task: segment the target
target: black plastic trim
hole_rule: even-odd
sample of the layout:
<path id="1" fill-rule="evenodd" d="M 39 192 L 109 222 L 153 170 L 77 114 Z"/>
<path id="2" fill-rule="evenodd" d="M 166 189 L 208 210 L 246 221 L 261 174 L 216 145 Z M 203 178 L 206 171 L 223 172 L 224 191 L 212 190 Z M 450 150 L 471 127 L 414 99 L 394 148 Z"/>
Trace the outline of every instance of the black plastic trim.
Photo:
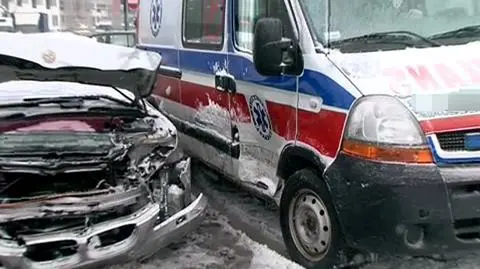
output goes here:
<path id="1" fill-rule="evenodd" d="M 222 152 L 227 154 L 233 158 L 239 159 L 240 153 L 240 147 L 239 143 L 231 144 L 233 143 L 226 143 L 225 140 L 218 137 L 208 132 L 203 131 L 198 128 L 192 128 L 189 123 L 187 123 L 177 118 L 169 116 L 165 114 L 168 119 L 174 124 L 178 131 L 184 134 L 194 138 L 200 141 L 213 147 Z"/>
<path id="2" fill-rule="evenodd" d="M 292 158 L 296 159 L 299 157 L 304 160 L 308 161 L 315 166 L 315 167 L 321 174 L 325 168 L 325 164 L 321 160 L 319 156 L 312 151 L 307 149 L 300 146 L 297 146 L 293 144 L 288 144 L 290 145 L 285 146 L 281 154 L 277 168 L 277 176 L 286 179 L 285 177 L 291 169 L 296 169 L 291 167 L 290 161 Z"/>
<path id="3" fill-rule="evenodd" d="M 182 78 L 182 72 L 180 69 L 172 67 L 166 66 L 162 66 L 162 65 L 158 68 L 157 73 L 158 74 L 164 76 L 180 79 Z"/>

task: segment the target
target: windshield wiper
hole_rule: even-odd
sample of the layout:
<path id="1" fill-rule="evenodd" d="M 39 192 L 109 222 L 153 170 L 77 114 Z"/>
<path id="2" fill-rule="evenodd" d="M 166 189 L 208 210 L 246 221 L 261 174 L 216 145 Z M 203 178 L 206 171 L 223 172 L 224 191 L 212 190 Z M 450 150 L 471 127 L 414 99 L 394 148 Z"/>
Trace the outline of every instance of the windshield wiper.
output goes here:
<path id="1" fill-rule="evenodd" d="M 407 31 L 389 31 L 387 32 L 380 32 L 363 35 L 359 36 L 330 42 L 330 45 L 336 46 L 348 43 L 362 42 L 369 43 L 388 43 L 395 44 L 400 43 L 413 46 L 418 44 L 418 40 L 425 44 L 427 44 L 431 47 L 438 47 L 442 45 L 435 41 L 423 36 L 413 32 Z"/>
<path id="2" fill-rule="evenodd" d="M 48 103 L 50 101 L 57 101 L 57 100 L 61 102 L 64 101 L 68 102 L 69 101 L 79 101 L 90 100 L 94 101 L 99 100 L 106 100 L 111 101 L 124 106 L 132 106 L 132 103 L 107 95 L 80 95 L 76 96 L 67 96 L 49 97 L 45 98 L 41 97 L 37 98 L 26 98 L 22 100 L 25 102 L 44 102 Z"/>
<path id="3" fill-rule="evenodd" d="M 470 26 L 462 27 L 454 30 L 441 33 L 430 36 L 429 39 L 437 40 L 438 39 L 459 38 L 467 38 L 480 37 L 480 25 L 472 25 Z"/>
<path id="4" fill-rule="evenodd" d="M 63 108 L 75 108 L 82 107 L 85 100 L 99 100 L 103 99 L 111 101 L 127 107 L 132 107 L 132 103 L 106 95 L 87 95 L 85 96 L 68 96 L 50 97 L 30 98 L 26 98 L 21 101 L 23 102 L 16 102 L 12 103 L 0 104 L 0 108 L 19 107 L 33 107 L 38 106 L 44 104 L 59 104 Z"/>

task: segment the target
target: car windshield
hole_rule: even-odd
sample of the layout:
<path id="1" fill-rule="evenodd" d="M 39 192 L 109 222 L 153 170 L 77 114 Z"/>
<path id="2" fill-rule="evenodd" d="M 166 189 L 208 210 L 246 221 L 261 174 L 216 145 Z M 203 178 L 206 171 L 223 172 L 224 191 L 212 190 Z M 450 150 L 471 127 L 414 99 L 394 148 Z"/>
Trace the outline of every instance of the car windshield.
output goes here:
<path id="1" fill-rule="evenodd" d="M 327 0 L 300 0 L 312 30 L 317 42 L 325 45 L 329 41 L 339 41 L 377 33 L 402 31 L 412 33 L 428 38 L 435 35 L 456 30 L 465 27 L 480 24 L 480 2 L 476 0 L 354 0 L 338 0 L 330 1 L 330 7 Z M 480 31 L 476 30 L 477 34 L 464 38 L 460 42 L 458 36 L 451 35 L 443 40 L 436 40 L 443 44 L 460 44 L 480 39 Z M 326 15 L 330 10 L 330 16 Z"/>

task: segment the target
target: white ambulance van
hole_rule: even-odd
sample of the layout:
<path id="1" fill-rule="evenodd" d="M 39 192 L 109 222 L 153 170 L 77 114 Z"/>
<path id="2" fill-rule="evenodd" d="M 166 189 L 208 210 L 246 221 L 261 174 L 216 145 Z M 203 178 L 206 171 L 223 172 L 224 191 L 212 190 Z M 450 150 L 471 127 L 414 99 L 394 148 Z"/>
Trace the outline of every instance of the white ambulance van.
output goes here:
<path id="1" fill-rule="evenodd" d="M 345 259 L 351 249 L 365 253 L 417 256 L 444 255 L 480 248 L 480 3 L 472 0 L 165 0 L 140 0 L 138 27 L 138 47 L 161 53 L 164 62 L 155 91 L 161 108 L 181 131 L 181 144 L 190 154 L 250 190 L 278 201 L 282 232 L 290 257 L 307 268 L 329 268 Z"/>

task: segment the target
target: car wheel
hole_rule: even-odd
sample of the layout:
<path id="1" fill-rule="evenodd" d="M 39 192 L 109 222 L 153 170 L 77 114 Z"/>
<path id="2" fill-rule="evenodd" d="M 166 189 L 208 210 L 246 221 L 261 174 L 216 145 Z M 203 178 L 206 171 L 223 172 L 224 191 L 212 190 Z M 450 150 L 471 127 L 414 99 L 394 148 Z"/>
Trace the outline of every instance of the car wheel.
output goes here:
<path id="1" fill-rule="evenodd" d="M 333 205 L 325 182 L 314 172 L 308 169 L 303 169 L 295 173 L 287 180 L 280 204 L 280 220 L 283 237 L 289 256 L 296 262 L 309 269 L 329 269 L 340 262 L 342 255 L 340 255 L 344 242 Z"/>

